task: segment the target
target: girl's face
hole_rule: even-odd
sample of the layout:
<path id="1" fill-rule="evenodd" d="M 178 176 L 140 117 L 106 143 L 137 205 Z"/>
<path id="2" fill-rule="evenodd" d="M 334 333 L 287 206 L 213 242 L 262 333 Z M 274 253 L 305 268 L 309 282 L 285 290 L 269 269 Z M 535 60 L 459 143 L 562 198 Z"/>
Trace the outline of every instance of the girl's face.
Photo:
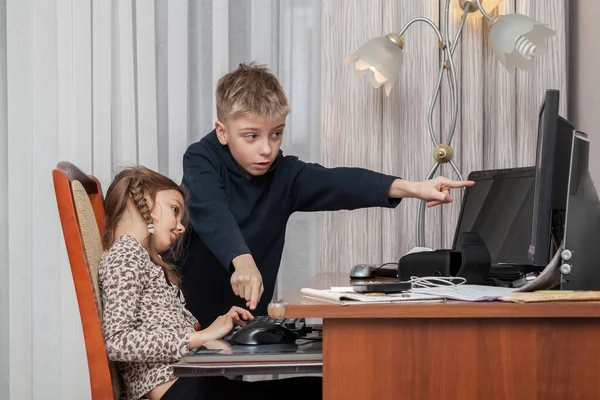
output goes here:
<path id="1" fill-rule="evenodd" d="M 161 253 L 169 249 L 174 242 L 178 239 L 180 235 L 184 233 L 185 229 L 182 223 L 182 217 L 184 209 L 184 200 L 180 192 L 176 190 L 165 190 L 157 192 L 154 204 L 152 208 L 151 216 L 155 227 L 155 234 L 151 235 L 153 241 L 157 252 Z"/>

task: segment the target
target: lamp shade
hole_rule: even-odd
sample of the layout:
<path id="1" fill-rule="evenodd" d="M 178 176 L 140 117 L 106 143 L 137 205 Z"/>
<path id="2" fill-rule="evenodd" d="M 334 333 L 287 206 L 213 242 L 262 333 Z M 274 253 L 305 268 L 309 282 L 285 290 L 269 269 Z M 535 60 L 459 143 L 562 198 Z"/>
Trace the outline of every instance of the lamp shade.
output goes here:
<path id="1" fill-rule="evenodd" d="M 344 61 L 347 63 L 355 62 L 355 73 L 360 76 L 369 70 L 372 71 L 371 82 L 375 89 L 385 84 L 385 92 L 388 97 L 403 64 L 403 44 L 402 37 L 396 34 L 390 34 L 374 38 L 368 41 L 353 54 Z"/>
<path id="2" fill-rule="evenodd" d="M 509 14 L 493 18 L 490 23 L 489 43 L 500 62 L 511 72 L 516 68 L 520 68 L 526 71 L 530 71 L 532 66 L 532 57 L 541 55 L 546 52 L 546 45 L 545 40 L 555 34 L 554 31 L 522 14 Z"/>

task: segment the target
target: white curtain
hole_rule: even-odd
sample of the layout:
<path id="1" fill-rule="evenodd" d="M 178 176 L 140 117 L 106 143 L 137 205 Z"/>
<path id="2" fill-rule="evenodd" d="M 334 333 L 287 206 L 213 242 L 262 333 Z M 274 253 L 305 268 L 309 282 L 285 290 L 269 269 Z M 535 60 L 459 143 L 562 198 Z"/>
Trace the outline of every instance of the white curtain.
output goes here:
<path id="1" fill-rule="evenodd" d="M 318 0 L 213 0 L 0 0 L 0 321 L 0 398 L 21 399 L 89 399 L 89 384 L 79 315 L 51 182 L 51 171 L 60 160 L 67 160 L 99 178 L 105 190 L 115 172 L 125 165 L 143 164 L 180 181 L 182 173 L 182 157 L 187 146 L 211 130 L 215 120 L 214 87 L 219 77 L 242 62 L 257 61 L 269 65 L 282 82 L 292 108 L 282 150 L 311 162 L 320 160 L 320 58 L 321 6 Z M 279 296 L 317 270 L 317 226 L 314 213 L 294 215 L 288 228 L 286 248 L 277 290 Z"/>

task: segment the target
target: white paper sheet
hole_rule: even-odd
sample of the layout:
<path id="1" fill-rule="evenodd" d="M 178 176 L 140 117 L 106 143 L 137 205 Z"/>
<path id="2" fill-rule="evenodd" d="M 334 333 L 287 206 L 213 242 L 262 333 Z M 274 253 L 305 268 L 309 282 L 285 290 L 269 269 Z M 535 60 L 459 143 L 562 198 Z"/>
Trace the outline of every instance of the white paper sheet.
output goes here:
<path id="1" fill-rule="evenodd" d="M 509 288 L 489 286 L 479 285 L 472 285 L 464 284 L 462 285 L 448 286 L 425 288 L 415 288 L 411 289 L 411 293 L 427 294 L 439 296 L 448 299 L 472 302 L 485 301 L 492 301 L 507 295 L 516 290 L 515 289 Z"/>

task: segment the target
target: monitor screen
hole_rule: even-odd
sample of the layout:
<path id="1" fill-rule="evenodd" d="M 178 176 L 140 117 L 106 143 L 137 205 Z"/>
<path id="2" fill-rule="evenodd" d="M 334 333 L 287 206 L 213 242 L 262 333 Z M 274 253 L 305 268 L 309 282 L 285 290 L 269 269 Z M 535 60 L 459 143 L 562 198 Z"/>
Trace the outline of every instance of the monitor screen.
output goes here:
<path id="1" fill-rule="evenodd" d="M 499 170 L 475 171 L 469 175 L 469 179 L 475 181 L 475 185 L 465 189 L 460 216 L 455 236 L 455 244 L 459 233 L 464 232 L 476 232 L 482 237 L 490 253 L 492 265 L 507 264 L 525 266 L 531 264 L 528 257 L 532 219 L 532 204 L 534 191 L 535 171 L 533 167 Z"/>

